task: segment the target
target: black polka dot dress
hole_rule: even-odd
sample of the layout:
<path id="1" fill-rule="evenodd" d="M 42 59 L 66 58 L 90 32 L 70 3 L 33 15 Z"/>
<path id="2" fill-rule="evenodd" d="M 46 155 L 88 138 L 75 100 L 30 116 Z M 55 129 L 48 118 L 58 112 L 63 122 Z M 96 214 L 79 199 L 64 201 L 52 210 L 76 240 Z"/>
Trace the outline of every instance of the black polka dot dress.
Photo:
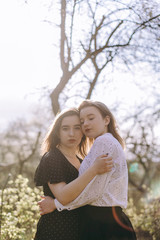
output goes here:
<path id="1" fill-rule="evenodd" d="M 80 209 L 76 209 L 71 211 L 65 210 L 60 212 L 56 210 L 54 212 L 41 216 L 38 222 L 36 234 L 34 239 L 37 240 L 79 240 L 79 230 L 78 226 L 79 218 L 79 213 Z M 49 196 L 55 198 L 47 184 L 48 182 L 52 183 L 56 183 L 63 182 L 68 183 L 72 181 L 78 177 L 78 171 L 65 157 L 57 148 L 53 151 L 50 151 L 43 156 L 39 165 L 36 170 L 35 175 L 35 179 L 36 186 L 43 186 L 44 195 Z"/>

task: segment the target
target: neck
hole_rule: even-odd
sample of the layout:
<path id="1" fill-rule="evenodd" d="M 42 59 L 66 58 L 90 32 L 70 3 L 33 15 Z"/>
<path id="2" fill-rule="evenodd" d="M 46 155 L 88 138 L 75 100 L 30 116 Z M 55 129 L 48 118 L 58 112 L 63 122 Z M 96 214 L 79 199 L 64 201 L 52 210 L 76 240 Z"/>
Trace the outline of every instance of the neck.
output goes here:
<path id="1" fill-rule="evenodd" d="M 70 157 L 74 157 L 76 154 L 76 148 L 66 148 L 65 146 L 61 145 L 60 145 L 57 147 L 65 156 Z"/>

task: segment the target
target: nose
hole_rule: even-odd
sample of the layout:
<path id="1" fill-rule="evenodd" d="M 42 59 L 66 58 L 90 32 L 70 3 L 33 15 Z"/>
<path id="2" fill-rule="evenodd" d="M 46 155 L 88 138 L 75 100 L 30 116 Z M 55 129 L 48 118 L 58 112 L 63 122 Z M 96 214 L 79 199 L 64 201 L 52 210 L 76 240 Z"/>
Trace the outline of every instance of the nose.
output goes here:
<path id="1" fill-rule="evenodd" d="M 85 119 L 83 125 L 84 127 L 88 126 L 88 121 L 86 120 Z"/>
<path id="2" fill-rule="evenodd" d="M 70 128 L 69 133 L 70 136 L 74 136 L 74 129 Z"/>

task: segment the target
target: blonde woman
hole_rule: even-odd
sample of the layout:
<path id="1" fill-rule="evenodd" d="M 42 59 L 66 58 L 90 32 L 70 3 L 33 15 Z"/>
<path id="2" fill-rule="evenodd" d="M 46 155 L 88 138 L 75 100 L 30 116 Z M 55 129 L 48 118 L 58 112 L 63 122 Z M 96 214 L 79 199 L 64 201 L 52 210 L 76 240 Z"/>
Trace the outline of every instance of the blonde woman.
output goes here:
<path id="1" fill-rule="evenodd" d="M 69 211 L 79 208 L 81 209 L 80 216 L 81 216 L 80 225 L 80 240 L 87 240 L 136 240 L 136 235 L 129 219 L 123 211 L 123 208 L 127 208 L 128 184 L 128 172 L 127 165 L 123 149 L 124 148 L 124 144 L 123 140 L 117 131 L 117 127 L 115 119 L 113 115 L 106 105 L 100 102 L 88 100 L 84 100 L 79 107 L 80 119 L 83 133 L 88 138 L 94 141 L 89 153 L 84 159 L 79 169 L 79 176 L 85 173 L 95 162 L 97 156 L 99 155 L 108 153 L 112 157 L 114 166 L 111 171 L 102 175 L 97 175 L 87 186 L 75 200 L 64 206 L 61 201 L 55 200 L 48 198 L 38 204 L 40 204 L 42 214 L 52 211 L 56 208 L 63 212 L 65 208 Z"/>

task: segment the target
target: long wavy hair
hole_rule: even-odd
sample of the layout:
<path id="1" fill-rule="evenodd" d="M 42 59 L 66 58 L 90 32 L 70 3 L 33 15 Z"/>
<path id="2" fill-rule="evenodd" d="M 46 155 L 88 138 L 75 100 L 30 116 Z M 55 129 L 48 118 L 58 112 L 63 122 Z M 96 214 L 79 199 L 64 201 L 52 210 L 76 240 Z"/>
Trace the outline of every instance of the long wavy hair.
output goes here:
<path id="1" fill-rule="evenodd" d="M 75 116 L 75 115 L 79 117 L 79 112 L 77 108 L 69 108 L 71 109 L 66 109 L 61 112 L 57 114 L 46 135 L 44 138 L 44 139 L 41 146 L 41 155 L 44 155 L 45 153 L 55 149 L 56 148 L 59 143 L 60 145 L 59 131 L 61 126 L 62 120 L 66 117 L 71 116 Z M 77 152 L 80 156 L 80 157 L 84 157 L 86 155 L 87 147 L 87 141 L 85 136 L 83 135 L 82 139 L 78 147 Z"/>
<path id="2" fill-rule="evenodd" d="M 78 108 L 79 112 L 84 108 L 87 107 L 96 107 L 99 111 L 103 118 L 106 118 L 104 117 L 109 116 L 110 120 L 109 124 L 108 125 L 108 132 L 112 134 L 119 142 L 124 149 L 125 145 L 123 138 L 119 135 L 118 130 L 118 126 L 115 119 L 113 115 L 109 109 L 104 103 L 98 101 L 88 100 L 89 99 L 85 100 L 80 104 Z M 92 138 L 91 141 L 92 142 L 93 142 Z"/>

